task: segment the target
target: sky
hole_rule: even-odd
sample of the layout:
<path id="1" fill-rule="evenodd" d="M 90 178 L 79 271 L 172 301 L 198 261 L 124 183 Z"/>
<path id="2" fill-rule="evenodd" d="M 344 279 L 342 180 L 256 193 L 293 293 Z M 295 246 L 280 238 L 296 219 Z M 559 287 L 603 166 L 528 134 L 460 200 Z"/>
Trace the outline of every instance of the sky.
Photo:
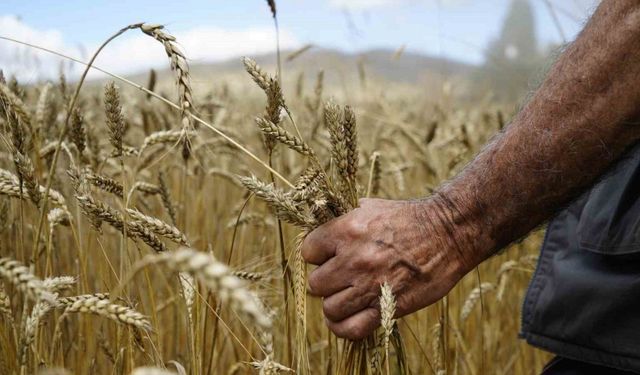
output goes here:
<path id="1" fill-rule="evenodd" d="M 276 48 L 273 22 L 265 0 L 193 0 L 171 1 L 143 0 L 63 0 L 2 0 L 0 4 L 0 35 L 47 47 L 84 60 L 109 36 L 124 26 L 138 22 L 162 23 L 175 36 L 192 64 L 220 61 L 246 55 L 250 56 L 270 52 Z M 397 49 L 404 45 L 408 51 L 449 58 L 473 64 L 481 64 L 484 60 L 484 51 L 490 41 L 498 36 L 511 0 L 277 0 L 281 49 L 296 49 L 308 43 L 327 48 L 333 48 L 352 53 L 378 48 Z M 545 45 L 573 39 L 597 4 L 597 0 L 529 0 L 534 9 L 539 40 Z M 119 74 L 133 73 L 166 66 L 167 62 L 162 45 L 138 31 L 129 31 L 110 45 L 96 61 L 96 65 Z M 8 76 L 14 75 L 25 82 L 57 76 L 61 60 L 0 39 L 0 67 Z M 552 7 L 558 20 L 556 25 L 548 4 Z M 69 74 L 77 74 L 79 67 Z"/>

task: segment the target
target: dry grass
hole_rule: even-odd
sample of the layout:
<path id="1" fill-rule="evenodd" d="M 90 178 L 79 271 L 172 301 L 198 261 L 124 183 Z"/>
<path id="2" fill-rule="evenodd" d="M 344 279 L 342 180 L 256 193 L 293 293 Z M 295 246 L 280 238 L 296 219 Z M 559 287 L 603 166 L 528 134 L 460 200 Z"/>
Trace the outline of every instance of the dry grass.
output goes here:
<path id="1" fill-rule="evenodd" d="M 306 269 L 298 245 L 306 232 L 356 207 L 361 196 L 401 199 L 423 197 L 454 173 L 504 124 L 504 108 L 497 103 L 464 103 L 454 108 L 448 100 L 408 95 L 367 78 L 366 90 L 354 86 L 348 92 L 324 84 L 324 73 L 311 67 L 304 73 L 317 76 L 313 89 L 305 90 L 302 77 L 282 82 L 250 59 L 243 59 L 248 77 L 201 91 L 192 87 L 186 60 L 173 37 L 158 25 L 141 24 L 135 26 L 162 43 L 169 57 L 179 101 L 174 107 L 110 82 L 103 91 L 86 89 L 80 91 L 81 110 L 72 114 L 69 130 L 59 145 L 63 158 L 53 158 L 72 98 L 65 80 L 28 86 L 0 83 L 0 248 L 0 374 L 31 374 L 40 368 L 69 370 L 73 373 L 120 374 L 166 373 L 211 374 L 339 373 L 394 374 L 532 374 L 541 369 L 548 356 L 518 341 L 520 302 L 531 273 L 540 236 L 538 232 L 485 263 L 456 286 L 446 298 L 417 313 L 395 320 L 393 314 L 395 301 L 389 285 L 382 285 L 383 329 L 360 344 L 345 342 L 332 335 L 323 324 L 321 301 L 306 296 Z M 240 151 L 221 131 L 246 148 Z M 38 230 L 40 217 L 45 217 L 43 231 Z M 275 16 L 275 2 L 267 2 Z M 48 207 L 42 204 L 48 190 Z"/>

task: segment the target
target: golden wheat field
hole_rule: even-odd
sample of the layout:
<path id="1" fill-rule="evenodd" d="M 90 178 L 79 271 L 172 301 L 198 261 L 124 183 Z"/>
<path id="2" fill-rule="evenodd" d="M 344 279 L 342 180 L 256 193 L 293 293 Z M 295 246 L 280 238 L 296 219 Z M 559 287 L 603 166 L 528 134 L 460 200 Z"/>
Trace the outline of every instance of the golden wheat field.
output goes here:
<path id="1" fill-rule="evenodd" d="M 417 313 L 396 320 L 383 313 L 383 328 L 363 342 L 354 343 L 335 338 L 325 326 L 320 300 L 307 295 L 306 276 L 309 271 L 300 254 L 300 240 L 315 227 L 358 206 L 359 197 L 405 199 L 425 197 L 442 182 L 454 175 L 514 114 L 514 105 L 487 98 L 458 102 L 448 97 L 446 91 L 434 98 L 418 92 L 389 87 L 372 80 L 344 91 L 326 84 L 322 66 L 309 66 L 303 71 L 287 71 L 287 65 L 259 65 L 249 57 L 236 62 L 247 74 L 195 90 L 191 84 L 189 65 L 175 38 L 160 25 L 134 24 L 121 32 L 147 34 L 149 43 L 161 43 L 175 84 L 160 88 L 153 72 L 137 86 L 116 76 L 100 82 L 67 81 L 63 75 L 55 81 L 27 85 L 2 76 L 0 92 L 0 374 L 286 374 L 537 374 L 550 357 L 518 339 L 521 302 L 535 265 L 541 233 L 537 231 L 472 271 L 442 300 Z M 392 312 L 394 295 L 383 287 L 381 305 Z"/>

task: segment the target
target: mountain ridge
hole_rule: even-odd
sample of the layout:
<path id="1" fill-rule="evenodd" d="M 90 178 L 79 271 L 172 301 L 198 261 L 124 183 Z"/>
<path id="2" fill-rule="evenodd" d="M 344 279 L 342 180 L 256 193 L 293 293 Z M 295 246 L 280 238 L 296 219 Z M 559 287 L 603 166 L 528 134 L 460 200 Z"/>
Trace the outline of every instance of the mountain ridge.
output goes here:
<path id="1" fill-rule="evenodd" d="M 334 81 L 355 80 L 361 80 L 363 68 L 365 79 L 387 82 L 406 83 L 412 84 L 431 81 L 434 77 L 441 78 L 455 78 L 466 77 L 478 67 L 446 58 L 437 57 L 410 51 L 399 53 L 393 50 L 383 48 L 351 53 L 338 50 L 318 47 L 313 47 L 290 61 L 286 59 L 294 50 L 281 51 L 283 76 L 290 79 L 301 71 L 312 74 L 320 70 L 325 70 L 325 78 L 330 84 Z M 216 75 L 229 75 L 244 74 L 244 68 L 240 57 L 217 62 L 197 63 L 192 63 L 190 67 L 192 76 L 201 77 Z M 276 70 L 276 53 L 268 53 L 251 56 L 246 56 L 253 59 L 266 70 L 272 72 Z M 160 79 L 164 79 L 170 72 L 169 67 L 157 70 Z M 128 75 L 133 79 L 143 79 L 147 76 L 148 72 Z"/>

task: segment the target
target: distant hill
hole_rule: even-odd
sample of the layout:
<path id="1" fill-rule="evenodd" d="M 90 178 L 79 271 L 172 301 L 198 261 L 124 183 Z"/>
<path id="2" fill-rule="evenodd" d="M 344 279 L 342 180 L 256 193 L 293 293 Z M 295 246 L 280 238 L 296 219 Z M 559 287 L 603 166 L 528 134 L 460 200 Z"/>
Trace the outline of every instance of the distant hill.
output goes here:
<path id="1" fill-rule="evenodd" d="M 293 51 L 282 51 L 282 58 L 283 75 L 286 83 L 293 81 L 300 72 L 304 72 L 309 81 L 313 80 L 316 73 L 320 70 L 325 70 L 325 81 L 327 85 L 340 84 L 357 84 L 360 80 L 359 64 L 364 68 L 365 81 L 371 81 L 414 85 L 430 83 L 444 79 L 453 80 L 466 80 L 477 67 L 447 59 L 434 57 L 406 51 L 398 56 L 391 50 L 378 49 L 359 53 L 346 53 L 336 50 L 314 47 L 291 61 L 286 61 L 287 56 Z M 202 64 L 191 64 L 191 71 L 196 86 L 204 81 L 209 83 L 222 80 L 232 80 L 239 78 L 248 82 L 240 57 L 222 62 Z M 276 57 L 275 53 L 265 55 L 249 56 L 254 59 L 265 69 L 270 72 L 276 72 Z M 169 68 L 158 72 L 160 80 L 169 78 Z M 141 73 L 133 76 L 134 80 L 141 82 L 145 81 L 147 73 Z"/>

